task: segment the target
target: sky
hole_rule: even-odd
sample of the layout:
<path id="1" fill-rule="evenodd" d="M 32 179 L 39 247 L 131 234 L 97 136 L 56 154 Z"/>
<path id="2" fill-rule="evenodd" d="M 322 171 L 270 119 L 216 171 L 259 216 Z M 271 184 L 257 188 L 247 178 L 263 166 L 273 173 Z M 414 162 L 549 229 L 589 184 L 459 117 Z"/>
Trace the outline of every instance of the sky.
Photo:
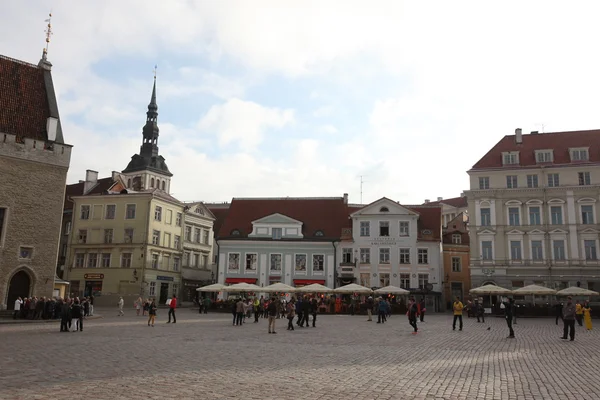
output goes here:
<path id="1" fill-rule="evenodd" d="M 469 186 L 467 171 L 498 141 L 518 128 L 548 132 L 600 128 L 597 95 L 600 91 L 600 57 L 597 51 L 597 17 L 600 13 L 599 2 L 510 1 L 498 2 L 466 1 L 287 1 L 274 0 L 232 1 L 117 1 L 86 2 L 33 0 L 25 2 L 3 2 L 0 17 L 0 54 L 34 63 L 39 61 L 44 45 L 47 14 L 52 11 L 52 35 L 49 52 L 65 140 L 74 146 L 67 183 L 84 179 L 86 169 L 98 170 L 102 177 L 124 169 L 141 144 L 141 134 L 152 89 L 153 69 L 157 65 L 157 93 L 160 152 L 173 174 L 171 193 L 182 201 L 223 202 L 235 197 L 339 197 L 348 192 L 351 203 L 367 203 L 385 196 L 405 204 L 420 204 L 426 199 L 458 197 Z"/>

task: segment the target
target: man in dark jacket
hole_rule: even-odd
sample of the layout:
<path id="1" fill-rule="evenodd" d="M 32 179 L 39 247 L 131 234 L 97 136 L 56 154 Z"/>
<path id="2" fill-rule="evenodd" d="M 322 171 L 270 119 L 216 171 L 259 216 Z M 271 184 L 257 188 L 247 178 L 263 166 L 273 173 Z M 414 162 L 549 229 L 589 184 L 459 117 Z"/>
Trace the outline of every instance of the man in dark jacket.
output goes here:
<path id="1" fill-rule="evenodd" d="M 515 338 L 514 333 L 513 326 L 512 328 L 514 309 L 514 299 L 510 298 L 511 299 L 506 299 L 503 303 L 505 307 L 505 317 L 509 330 L 509 334 L 508 338 Z"/>
<path id="2" fill-rule="evenodd" d="M 575 325 L 576 307 L 573 303 L 571 297 L 567 297 L 567 302 L 564 306 L 562 311 L 562 315 L 564 323 L 564 330 L 563 335 L 561 338 L 565 340 L 570 336 L 570 341 L 574 341 L 575 333 Z"/>
<path id="3" fill-rule="evenodd" d="M 558 323 L 559 319 L 563 320 L 563 306 L 562 304 L 557 302 L 554 307 L 555 308 L 556 320 L 556 325 L 560 324 Z"/>
<path id="4" fill-rule="evenodd" d="M 303 311 L 302 313 L 303 307 L 303 301 L 301 295 L 300 297 L 299 295 L 298 300 L 295 305 L 296 307 L 297 320 L 296 323 L 297 326 L 300 326 L 300 324 L 303 319 Z"/>
<path id="5" fill-rule="evenodd" d="M 69 330 L 68 323 L 69 325 L 70 313 L 70 307 L 68 301 L 67 302 L 66 298 L 64 302 L 61 301 L 61 319 L 60 332 L 68 332 Z"/>
<path id="6" fill-rule="evenodd" d="M 306 323 L 306 327 L 309 327 L 309 321 L 311 305 L 310 299 L 306 296 L 303 301 L 302 304 L 302 310 L 303 318 L 300 322 L 300 326 L 303 327 L 305 322 Z"/>
<path id="7" fill-rule="evenodd" d="M 312 327 L 316 327 L 316 323 L 318 306 L 318 302 L 316 298 L 313 298 L 311 302 L 311 306 L 310 310 L 313 317 L 312 323 Z"/>
<path id="8" fill-rule="evenodd" d="M 417 325 L 418 306 L 414 298 L 411 298 L 411 300 L 409 304 L 408 316 L 409 320 L 409 324 L 413 327 L 414 331 L 413 334 L 416 334 L 418 330 Z"/>

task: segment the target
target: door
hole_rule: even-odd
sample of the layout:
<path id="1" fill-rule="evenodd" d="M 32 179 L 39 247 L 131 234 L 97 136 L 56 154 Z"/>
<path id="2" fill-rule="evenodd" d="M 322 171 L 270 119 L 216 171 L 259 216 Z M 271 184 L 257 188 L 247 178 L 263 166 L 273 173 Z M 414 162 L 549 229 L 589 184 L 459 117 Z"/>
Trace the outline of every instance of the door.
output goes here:
<path id="1" fill-rule="evenodd" d="M 160 293 L 159 304 L 166 304 L 166 302 L 168 298 L 168 294 L 169 284 L 167 283 L 161 283 L 160 289 Z"/>
<path id="2" fill-rule="evenodd" d="M 30 289 L 31 281 L 29 275 L 23 271 L 18 271 L 12 278 L 9 285 L 8 295 L 7 302 L 8 302 L 7 306 L 9 310 L 13 310 L 15 300 L 19 297 L 23 298 L 25 297 L 29 297 L 30 293 Z"/>

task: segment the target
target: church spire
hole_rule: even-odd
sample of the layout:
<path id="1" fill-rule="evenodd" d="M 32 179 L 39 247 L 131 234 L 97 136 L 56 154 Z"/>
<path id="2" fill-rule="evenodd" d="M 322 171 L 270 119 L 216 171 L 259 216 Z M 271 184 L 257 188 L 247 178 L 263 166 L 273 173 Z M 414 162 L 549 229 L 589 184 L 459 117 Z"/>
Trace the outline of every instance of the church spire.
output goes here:
<path id="1" fill-rule="evenodd" d="M 141 148 L 140 155 L 144 157 L 158 156 L 158 143 L 159 129 L 157 124 L 158 108 L 156 101 L 156 69 L 155 67 L 154 83 L 150 102 L 148 106 L 147 117 L 145 126 L 143 128 L 143 142 Z"/>

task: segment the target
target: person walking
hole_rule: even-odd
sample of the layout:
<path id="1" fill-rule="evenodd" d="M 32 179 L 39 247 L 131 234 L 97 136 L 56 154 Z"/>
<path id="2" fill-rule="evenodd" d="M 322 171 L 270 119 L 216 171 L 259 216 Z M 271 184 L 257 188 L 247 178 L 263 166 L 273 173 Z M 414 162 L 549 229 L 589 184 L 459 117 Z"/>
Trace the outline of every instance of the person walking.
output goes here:
<path id="1" fill-rule="evenodd" d="M 586 301 L 583 307 L 584 319 L 585 326 L 588 331 L 591 331 L 592 329 L 591 309 L 589 302 L 590 301 Z"/>
<path id="2" fill-rule="evenodd" d="M 372 321 L 372 313 L 374 304 L 373 297 L 371 296 L 369 296 L 366 301 L 365 304 L 367 311 L 368 318 L 367 321 Z"/>
<path id="3" fill-rule="evenodd" d="M 75 329 L 73 332 L 79 331 L 83 331 L 83 310 L 80 304 L 80 303 L 79 299 L 75 299 L 74 303 L 72 306 L 72 317 L 76 320 L 76 324 Z"/>
<path id="4" fill-rule="evenodd" d="M 91 295 L 89 297 L 89 315 L 92 316 L 94 315 L 94 297 L 95 296 Z"/>
<path id="5" fill-rule="evenodd" d="M 377 304 L 378 314 L 378 319 L 377 323 L 385 323 L 386 321 L 386 317 L 387 305 L 385 301 L 381 298 L 380 297 Z"/>
<path id="6" fill-rule="evenodd" d="M 236 318 L 235 325 L 242 325 L 243 321 L 244 311 L 244 303 L 242 298 L 239 298 L 237 302 L 236 303 Z"/>
<path id="7" fill-rule="evenodd" d="M 583 326 L 583 308 L 582 304 L 578 301 L 576 303 L 576 320 L 579 326 Z"/>
<path id="8" fill-rule="evenodd" d="M 462 331 L 463 327 L 463 319 L 462 317 L 464 306 L 459 297 L 457 296 L 455 301 L 453 304 L 453 315 L 454 313 L 453 322 L 453 330 L 457 329 L 456 328 L 456 323 L 458 319 L 459 321 L 459 330 Z"/>
<path id="9" fill-rule="evenodd" d="M 572 301 L 572 297 L 567 297 L 567 303 L 564 305 L 562 314 L 564 323 L 564 329 L 562 339 L 566 340 L 570 335 L 570 341 L 574 341 L 575 333 L 575 324 L 576 308 Z"/>
<path id="10" fill-rule="evenodd" d="M 68 299 L 63 300 L 65 301 L 61 301 L 61 306 L 60 304 L 61 312 L 61 319 L 60 332 L 68 332 L 69 330 L 69 322 L 70 318 L 69 316 L 71 311 Z"/>
<path id="11" fill-rule="evenodd" d="M 141 311 L 142 311 L 143 307 L 143 300 L 141 296 L 136 300 L 135 305 L 136 311 L 136 315 L 139 316 Z"/>
<path id="12" fill-rule="evenodd" d="M 316 323 L 318 307 L 318 302 L 316 298 L 313 298 L 311 302 L 311 308 L 310 310 L 313 318 L 312 321 L 312 327 L 314 328 L 316 327 Z"/>
<path id="13" fill-rule="evenodd" d="M 557 302 L 554 306 L 556 317 L 556 325 L 560 324 L 558 323 L 559 319 L 563 320 L 563 304 Z"/>
<path id="14" fill-rule="evenodd" d="M 22 297 L 18 297 L 15 301 L 14 306 L 13 319 L 17 320 L 17 316 L 20 312 L 23 302 L 21 298 Z"/>
<path id="15" fill-rule="evenodd" d="M 293 321 L 293 320 L 295 316 L 295 306 L 293 302 L 289 302 L 287 306 L 288 309 L 287 312 L 288 325 L 287 330 L 294 330 Z"/>
<path id="16" fill-rule="evenodd" d="M 203 308 L 204 314 L 207 314 L 207 312 L 211 305 L 211 299 L 209 297 L 205 297 L 203 301 Z"/>
<path id="17" fill-rule="evenodd" d="M 412 334 L 417 334 L 418 330 L 417 325 L 418 307 L 417 303 L 414 298 L 411 298 L 408 308 L 409 308 L 408 313 L 409 324 L 413 327 L 414 331 L 413 330 Z"/>
<path id="18" fill-rule="evenodd" d="M 118 306 L 119 310 L 118 316 L 124 316 L 123 308 L 124 306 L 124 301 L 122 297 L 121 296 L 118 302 Z"/>
<path id="19" fill-rule="evenodd" d="M 425 298 L 423 297 L 420 302 L 419 305 L 419 310 L 420 322 L 424 322 L 424 318 L 426 310 L 426 307 Z"/>
<path id="20" fill-rule="evenodd" d="M 150 326 L 154 327 L 155 320 L 157 313 L 157 307 L 155 302 L 153 298 L 152 301 L 149 305 L 148 308 L 148 313 L 149 317 L 148 322 L 148 326 Z"/>
<path id="21" fill-rule="evenodd" d="M 174 294 L 169 304 L 168 321 L 167 323 L 171 323 L 171 315 L 173 318 L 173 323 L 176 323 L 176 319 L 175 310 L 177 306 L 177 298 Z"/>
<path id="22" fill-rule="evenodd" d="M 509 331 L 509 336 L 506 338 L 510 338 L 514 339 L 515 337 L 513 328 L 512 323 L 513 325 L 513 317 L 515 308 L 514 305 L 514 300 L 515 299 L 511 298 L 510 299 L 506 299 L 503 303 L 505 307 L 504 309 L 505 311 L 505 317 Z"/>
<path id="23" fill-rule="evenodd" d="M 257 298 L 256 297 L 253 303 L 254 319 L 254 323 L 258 323 L 259 322 L 260 310 L 260 300 Z"/>
<path id="24" fill-rule="evenodd" d="M 482 304 L 477 300 L 474 301 L 475 314 L 477 318 L 477 323 L 481 322 L 485 323 L 485 310 Z"/>
<path id="25" fill-rule="evenodd" d="M 273 297 L 269 303 L 267 310 L 268 312 L 268 333 L 271 334 L 276 334 L 275 327 L 275 323 L 277 315 L 277 303 L 275 298 Z"/>

